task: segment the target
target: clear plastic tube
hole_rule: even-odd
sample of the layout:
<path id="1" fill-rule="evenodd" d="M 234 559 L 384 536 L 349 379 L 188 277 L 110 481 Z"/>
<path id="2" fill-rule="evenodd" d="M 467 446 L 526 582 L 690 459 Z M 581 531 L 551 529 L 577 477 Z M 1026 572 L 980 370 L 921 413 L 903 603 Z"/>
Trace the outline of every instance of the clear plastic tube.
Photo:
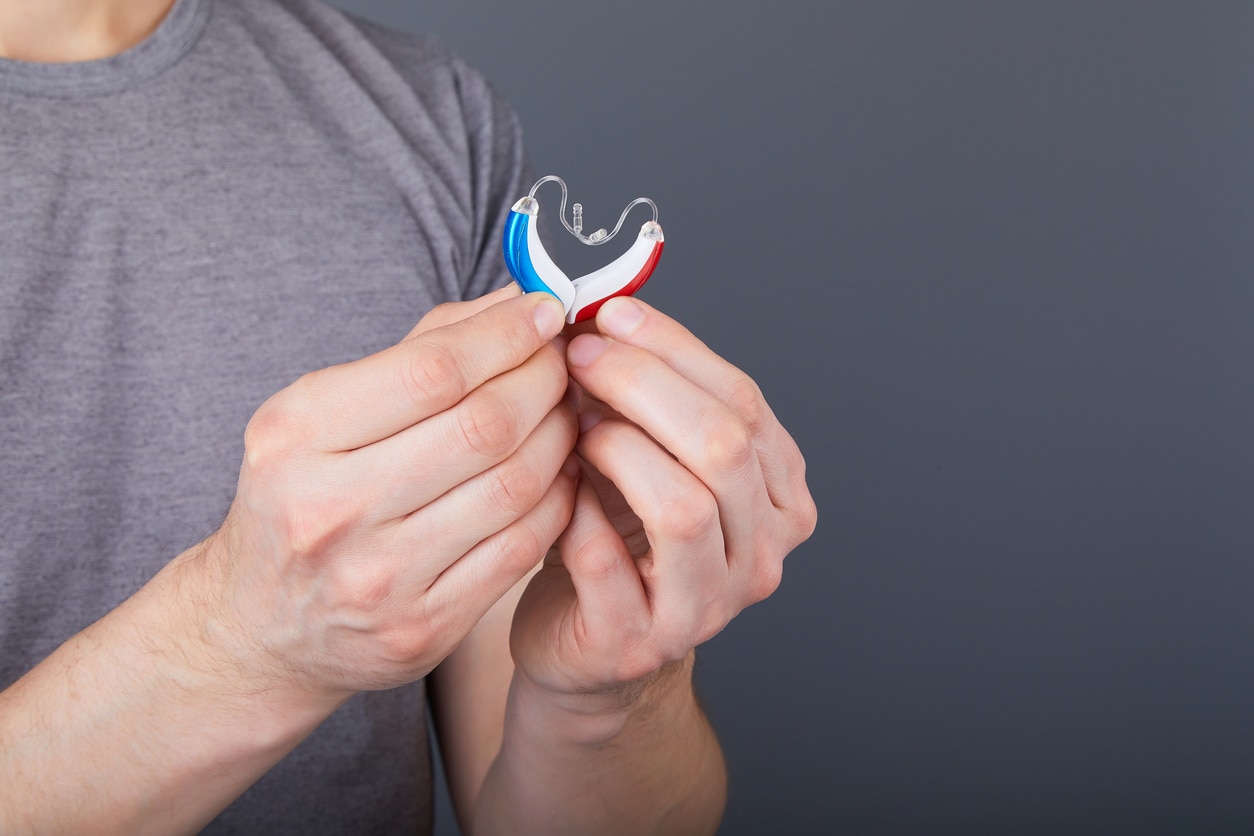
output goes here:
<path id="1" fill-rule="evenodd" d="M 632 209 L 638 204 L 646 204 L 652 208 L 653 223 L 658 223 L 658 210 L 656 204 L 648 197 L 639 197 L 629 203 L 620 216 L 613 230 L 607 233 L 602 227 L 589 235 L 582 234 L 583 222 L 583 205 L 577 202 L 573 207 L 573 224 L 566 216 L 566 208 L 568 197 L 568 189 L 563 179 L 555 175 L 549 175 L 540 179 L 530 190 L 529 197 L 534 198 L 538 189 L 547 182 L 555 182 L 561 187 L 562 195 L 559 211 L 559 218 L 569 233 L 588 246 L 597 246 L 608 242 L 619 232 Z"/>

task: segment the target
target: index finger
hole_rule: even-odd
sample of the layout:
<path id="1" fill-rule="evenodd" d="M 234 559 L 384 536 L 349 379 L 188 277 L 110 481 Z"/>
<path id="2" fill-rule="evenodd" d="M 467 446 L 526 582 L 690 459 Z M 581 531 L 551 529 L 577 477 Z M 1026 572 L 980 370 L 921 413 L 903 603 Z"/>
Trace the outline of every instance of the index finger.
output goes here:
<path id="1" fill-rule="evenodd" d="M 549 294 L 537 293 L 501 301 L 468 318 L 410 336 L 396 345 L 362 359 L 309 374 L 293 387 L 319 425 L 318 446 L 327 451 L 349 451 L 385 438 L 453 406 L 486 381 L 523 363 L 557 334 L 564 323 L 563 305 Z"/>

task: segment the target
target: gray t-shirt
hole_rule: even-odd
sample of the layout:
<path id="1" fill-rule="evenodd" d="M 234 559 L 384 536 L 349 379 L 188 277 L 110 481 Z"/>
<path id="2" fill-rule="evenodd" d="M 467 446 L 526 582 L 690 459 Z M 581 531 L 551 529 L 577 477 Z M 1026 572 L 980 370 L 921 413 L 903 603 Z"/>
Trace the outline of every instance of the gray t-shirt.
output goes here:
<path id="1" fill-rule="evenodd" d="M 310 0 L 179 0 L 157 31 L 140 45 L 114 58 L 81 64 L 43 65 L 0 60 L 0 688 L 6 687 L 72 635 L 128 597 L 166 562 L 216 529 L 234 494 L 246 421 L 262 400 L 309 370 L 358 358 L 397 342 L 434 303 L 478 295 L 507 281 L 498 247 L 507 206 L 527 189 L 517 118 L 474 71 L 430 39 L 387 31 Z M 422 684 L 356 697 L 216 821 L 209 832 L 276 833 L 422 832 L 430 828 L 430 771 Z"/>

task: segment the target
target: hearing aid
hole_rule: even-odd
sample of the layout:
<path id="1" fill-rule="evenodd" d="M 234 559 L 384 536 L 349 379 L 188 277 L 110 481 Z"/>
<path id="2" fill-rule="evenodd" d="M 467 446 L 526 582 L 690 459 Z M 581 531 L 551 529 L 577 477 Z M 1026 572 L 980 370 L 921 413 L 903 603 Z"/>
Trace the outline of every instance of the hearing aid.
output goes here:
<path id="1" fill-rule="evenodd" d="M 541 291 L 551 293 L 563 303 L 568 324 L 593 318 L 603 303 L 612 297 L 635 294 L 648 280 L 657 264 L 664 246 L 664 238 L 656 204 L 647 197 L 637 198 L 627 205 L 611 233 L 601 228 L 588 235 L 583 234 L 583 206 L 579 203 L 573 204 L 571 221 L 566 218 L 567 186 L 562 178 L 550 174 L 536 182 L 528 194 L 513 205 L 506 222 L 503 238 L 504 259 L 510 274 L 525 292 Z M 556 182 L 561 188 L 562 196 L 558 215 L 566 230 L 587 246 L 600 246 L 615 238 L 634 206 L 643 204 L 652 207 L 653 218 L 642 225 L 635 241 L 628 250 L 604 267 L 572 280 L 556 264 L 548 254 L 539 236 L 537 223 L 541 209 L 535 193 L 547 182 Z"/>

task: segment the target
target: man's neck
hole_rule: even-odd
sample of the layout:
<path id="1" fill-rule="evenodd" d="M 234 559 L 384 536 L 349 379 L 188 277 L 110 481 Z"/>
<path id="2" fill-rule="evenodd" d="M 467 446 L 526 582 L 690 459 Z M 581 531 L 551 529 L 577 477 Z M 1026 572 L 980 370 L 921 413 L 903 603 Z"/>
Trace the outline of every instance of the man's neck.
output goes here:
<path id="1" fill-rule="evenodd" d="M 0 58 L 46 63 L 80 62 L 110 57 L 135 46 L 155 30 L 175 0 L 34 0 L 0 0 Z"/>

